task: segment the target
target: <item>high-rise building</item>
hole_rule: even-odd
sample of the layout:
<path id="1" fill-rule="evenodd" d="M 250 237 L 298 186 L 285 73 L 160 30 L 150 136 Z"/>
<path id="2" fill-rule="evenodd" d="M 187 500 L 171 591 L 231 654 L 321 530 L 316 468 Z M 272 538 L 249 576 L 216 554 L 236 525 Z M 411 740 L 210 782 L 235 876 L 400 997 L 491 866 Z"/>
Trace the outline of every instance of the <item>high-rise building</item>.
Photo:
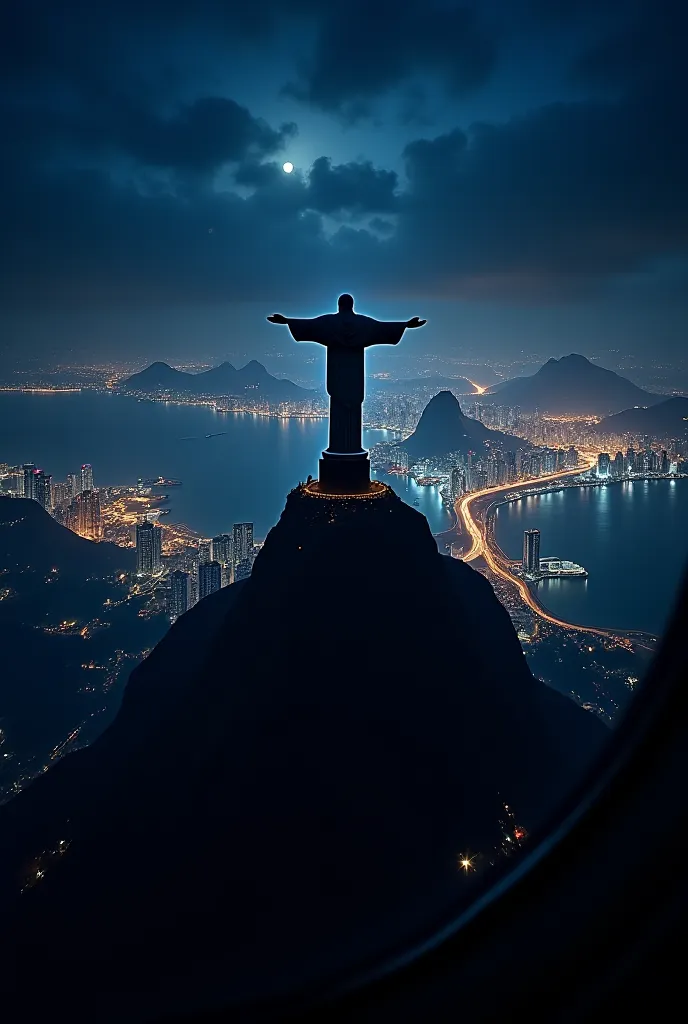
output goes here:
<path id="1" fill-rule="evenodd" d="M 578 452 L 576 448 L 572 446 L 570 446 L 567 452 L 566 461 L 567 468 L 576 468 L 578 465 Z"/>
<path id="2" fill-rule="evenodd" d="M 80 491 L 80 477 L 78 474 L 68 473 L 66 478 L 67 486 L 70 499 L 75 498 Z"/>
<path id="3" fill-rule="evenodd" d="M 529 529 L 524 531 L 523 552 L 522 566 L 524 570 L 534 572 L 539 571 L 540 565 L 540 531 L 536 529 Z"/>
<path id="4" fill-rule="evenodd" d="M 253 559 L 253 523 L 238 523 L 233 525 L 233 553 L 232 560 L 235 567 L 235 578 L 239 578 L 236 575 L 236 568 L 239 563 L 247 560 L 252 563 Z"/>
<path id="5" fill-rule="evenodd" d="M 191 576 L 187 573 L 180 570 L 176 570 L 170 575 L 171 584 L 168 609 L 170 618 L 174 620 L 188 610 L 191 605 L 192 594 L 191 585 Z"/>
<path id="6" fill-rule="evenodd" d="M 24 475 L 23 468 L 17 466 L 14 471 L 10 475 L 10 490 L 12 490 L 17 497 L 24 497 Z"/>
<path id="7" fill-rule="evenodd" d="M 597 469 L 596 474 L 599 479 L 606 479 L 609 477 L 610 457 L 609 453 L 599 453 L 597 461 Z"/>
<path id="8" fill-rule="evenodd" d="M 198 551 L 199 565 L 209 563 L 212 559 L 212 541 L 209 539 L 203 539 L 199 541 Z"/>
<path id="9" fill-rule="evenodd" d="M 668 454 L 666 450 L 662 449 L 660 459 L 660 473 L 666 476 L 669 472 L 669 461 Z"/>
<path id="10" fill-rule="evenodd" d="M 52 482 L 52 500 L 54 508 L 61 507 L 66 507 L 70 502 L 72 497 L 69 492 L 68 484 L 60 481 Z"/>
<path id="11" fill-rule="evenodd" d="M 618 480 L 622 479 L 624 475 L 625 463 L 624 455 L 621 451 L 617 451 L 614 457 L 614 459 L 610 467 L 611 475 L 613 479 Z"/>
<path id="12" fill-rule="evenodd" d="M 565 449 L 561 448 L 557 450 L 557 470 L 566 468 L 567 454 Z"/>
<path id="13" fill-rule="evenodd" d="M 94 490 L 93 472 L 91 464 L 85 464 L 81 466 L 80 483 L 80 492 Z"/>
<path id="14" fill-rule="evenodd" d="M 212 539 L 211 546 L 211 560 L 219 562 L 222 567 L 232 562 L 233 551 L 233 542 L 232 535 L 228 534 L 223 534 L 217 536 Z"/>
<path id="15" fill-rule="evenodd" d="M 70 512 L 68 524 L 72 530 L 84 538 L 96 541 L 101 540 L 102 533 L 101 513 L 99 495 L 97 491 L 83 491 L 75 497 L 70 508 Z"/>
<path id="16" fill-rule="evenodd" d="M 221 577 L 221 567 L 219 563 L 215 561 L 199 564 L 199 600 L 200 600 L 221 589 L 222 582 Z"/>
<path id="17" fill-rule="evenodd" d="M 248 578 L 251 574 L 252 570 L 252 559 L 241 559 L 234 565 L 234 583 Z"/>
<path id="18" fill-rule="evenodd" d="M 456 467 L 452 468 L 450 478 L 450 495 L 452 500 L 455 500 L 463 494 L 465 490 L 465 478 L 463 468 L 457 465 Z"/>
<path id="19" fill-rule="evenodd" d="M 661 463 L 661 459 L 658 453 L 653 450 L 650 454 L 650 464 L 649 468 L 651 472 L 655 473 L 659 472 Z"/>
<path id="20" fill-rule="evenodd" d="M 528 475 L 531 477 L 540 477 L 542 470 L 541 454 L 537 452 L 534 452 L 530 454 Z"/>
<path id="21" fill-rule="evenodd" d="M 36 470 L 34 474 L 34 497 L 47 511 L 51 511 L 53 505 L 52 498 L 52 491 L 51 487 L 52 479 L 51 475 L 46 475 L 43 470 Z"/>
<path id="22" fill-rule="evenodd" d="M 509 450 L 506 454 L 507 478 L 507 482 L 513 482 L 517 480 L 518 471 L 517 473 L 516 454 Z"/>
<path id="23" fill-rule="evenodd" d="M 137 574 L 148 574 L 158 572 L 161 565 L 162 543 L 162 528 L 148 521 L 144 521 L 137 524 L 136 529 L 136 540 Z"/>
<path id="24" fill-rule="evenodd" d="M 35 476 L 36 468 L 35 464 L 23 464 L 24 490 L 24 497 L 26 498 L 35 499 Z"/>

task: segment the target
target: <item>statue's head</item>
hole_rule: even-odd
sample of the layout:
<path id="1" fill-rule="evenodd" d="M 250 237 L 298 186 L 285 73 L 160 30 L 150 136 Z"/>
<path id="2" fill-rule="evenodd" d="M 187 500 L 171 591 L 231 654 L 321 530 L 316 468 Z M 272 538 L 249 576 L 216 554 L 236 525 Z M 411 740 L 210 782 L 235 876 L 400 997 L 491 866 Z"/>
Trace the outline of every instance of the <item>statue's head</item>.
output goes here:
<path id="1" fill-rule="evenodd" d="M 352 311 L 353 309 L 354 301 L 353 297 L 349 294 L 341 294 L 338 300 L 338 311 Z"/>

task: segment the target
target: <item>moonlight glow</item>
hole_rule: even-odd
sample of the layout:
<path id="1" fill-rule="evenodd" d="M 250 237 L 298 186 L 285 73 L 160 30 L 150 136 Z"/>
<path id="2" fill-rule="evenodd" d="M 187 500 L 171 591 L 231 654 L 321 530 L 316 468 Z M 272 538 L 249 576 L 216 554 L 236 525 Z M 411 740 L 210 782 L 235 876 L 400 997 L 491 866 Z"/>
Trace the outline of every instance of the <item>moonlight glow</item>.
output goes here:
<path id="1" fill-rule="evenodd" d="M 287 161 L 283 165 L 283 171 L 288 174 L 292 173 L 293 169 L 293 165 L 292 163 Z"/>

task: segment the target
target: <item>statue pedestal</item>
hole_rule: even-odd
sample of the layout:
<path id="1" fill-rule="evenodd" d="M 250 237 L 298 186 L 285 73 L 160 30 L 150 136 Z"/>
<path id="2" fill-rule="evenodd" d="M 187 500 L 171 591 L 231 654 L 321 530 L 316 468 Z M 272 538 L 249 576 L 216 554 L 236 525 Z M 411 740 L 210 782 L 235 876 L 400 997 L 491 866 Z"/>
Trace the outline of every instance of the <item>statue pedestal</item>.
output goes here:
<path id="1" fill-rule="evenodd" d="M 319 486 L 321 491 L 333 495 L 350 495 L 365 494 L 370 488 L 370 465 L 367 453 L 363 452 L 355 454 L 335 454 L 325 450 L 319 462 Z"/>

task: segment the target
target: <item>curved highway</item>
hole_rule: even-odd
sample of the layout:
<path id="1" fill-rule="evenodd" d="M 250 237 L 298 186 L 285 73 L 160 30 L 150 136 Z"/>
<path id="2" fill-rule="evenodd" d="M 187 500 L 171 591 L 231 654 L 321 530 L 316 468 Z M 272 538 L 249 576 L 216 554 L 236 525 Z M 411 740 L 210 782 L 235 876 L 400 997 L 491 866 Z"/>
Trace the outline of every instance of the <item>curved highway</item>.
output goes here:
<path id="1" fill-rule="evenodd" d="M 485 524 L 485 516 L 481 521 L 474 518 L 471 507 L 479 499 L 519 489 L 512 483 L 485 489 L 465 495 L 457 500 L 455 507 L 458 520 L 471 540 L 471 547 L 463 556 L 464 561 L 469 562 L 482 557 L 493 573 L 517 587 L 524 602 L 538 616 L 551 624 L 572 630 L 578 630 L 617 640 L 623 639 L 627 645 L 630 639 L 649 650 L 655 650 L 655 638 L 640 631 L 614 630 L 582 625 L 568 622 L 551 615 L 534 596 L 526 582 L 515 576 L 508 570 L 509 562 L 498 547 L 490 545 L 490 536 Z M 526 487 L 577 475 L 594 465 L 594 459 L 590 457 L 588 466 L 536 478 L 525 483 Z"/>

